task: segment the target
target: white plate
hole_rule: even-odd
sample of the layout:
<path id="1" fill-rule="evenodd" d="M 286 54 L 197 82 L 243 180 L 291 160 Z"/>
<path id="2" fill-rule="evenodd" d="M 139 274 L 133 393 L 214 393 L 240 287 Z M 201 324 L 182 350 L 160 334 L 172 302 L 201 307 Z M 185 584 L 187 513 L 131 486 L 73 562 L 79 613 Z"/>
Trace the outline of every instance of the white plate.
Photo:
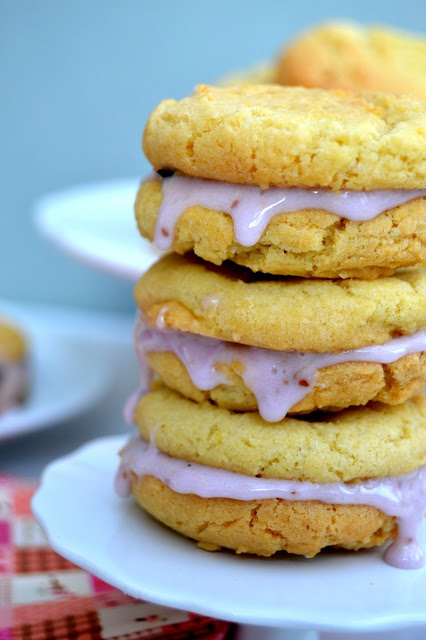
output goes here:
<path id="1" fill-rule="evenodd" d="M 30 393 L 24 404 L 5 413 L 0 416 L 0 441 L 8 438 L 48 427 L 76 416 L 96 403 L 107 389 L 111 380 L 111 375 L 99 349 L 78 339 L 55 336 L 41 326 L 30 329 L 25 328 L 29 338 L 31 352 L 30 373 Z"/>
<path id="2" fill-rule="evenodd" d="M 37 201 L 34 209 L 36 225 L 39 231 L 61 249 L 79 261 L 128 280 L 135 281 L 163 254 L 139 235 L 134 218 L 133 205 L 140 180 L 135 178 L 130 179 L 77 186 L 68 190 L 50 194 Z"/>
<path id="3" fill-rule="evenodd" d="M 208 553 L 197 548 L 195 544 L 159 524 L 142 511 L 132 499 L 122 500 L 114 495 L 112 485 L 117 463 L 117 452 L 124 442 L 123 437 L 111 437 L 94 441 L 48 466 L 43 475 L 41 487 L 33 500 L 33 510 L 54 549 L 67 558 L 132 596 L 157 603 L 246 624 L 337 631 L 387 630 L 426 624 L 426 570 L 404 571 L 393 568 L 384 563 L 381 550 L 355 553 L 324 553 L 312 560 L 284 555 L 267 559 L 239 556 L 226 552 Z M 426 532 L 423 528 L 422 543 L 426 544 Z"/>

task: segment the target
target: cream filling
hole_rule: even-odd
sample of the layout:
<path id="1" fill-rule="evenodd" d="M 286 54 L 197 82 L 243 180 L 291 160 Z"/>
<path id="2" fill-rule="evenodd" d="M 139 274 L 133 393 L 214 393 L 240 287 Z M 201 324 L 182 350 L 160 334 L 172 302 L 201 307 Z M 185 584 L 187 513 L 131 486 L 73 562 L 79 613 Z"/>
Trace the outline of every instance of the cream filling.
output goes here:
<path id="1" fill-rule="evenodd" d="M 146 328 L 140 315 L 135 323 L 135 345 L 140 365 L 141 377 L 140 389 L 131 398 L 125 408 L 125 419 L 131 423 L 136 405 L 142 394 L 149 389 L 151 374 L 146 359 L 146 353 L 169 351 L 177 356 L 187 371 L 194 385 L 199 389 L 204 391 L 211 390 L 221 384 L 229 384 L 228 377 L 217 368 L 220 363 L 226 363 L 241 376 L 246 386 L 256 398 L 260 415 L 268 422 L 276 422 L 282 420 L 290 409 L 307 396 L 315 385 L 316 372 L 321 368 L 345 362 L 374 362 L 384 364 L 391 363 L 409 354 L 418 353 L 426 350 L 426 331 L 421 331 L 414 334 L 393 339 L 386 343 L 338 353 L 308 353 L 278 351 L 229 342 L 177 330 L 157 328 Z"/>
<path id="2" fill-rule="evenodd" d="M 337 193 L 330 189 L 279 188 L 274 187 L 264 190 L 257 186 L 235 184 L 176 175 L 162 179 L 157 175 L 148 179 L 162 180 L 162 202 L 158 213 L 154 237 L 154 241 L 159 249 L 168 250 L 172 247 L 177 222 L 186 209 L 197 205 L 212 210 L 223 211 L 232 217 L 236 241 L 241 245 L 247 247 L 254 246 L 260 239 L 271 220 L 277 214 L 295 212 L 304 209 L 314 209 L 323 210 L 349 220 L 359 222 L 372 219 L 384 212 L 417 198 L 426 196 L 426 189 L 404 190 L 341 191 Z"/>

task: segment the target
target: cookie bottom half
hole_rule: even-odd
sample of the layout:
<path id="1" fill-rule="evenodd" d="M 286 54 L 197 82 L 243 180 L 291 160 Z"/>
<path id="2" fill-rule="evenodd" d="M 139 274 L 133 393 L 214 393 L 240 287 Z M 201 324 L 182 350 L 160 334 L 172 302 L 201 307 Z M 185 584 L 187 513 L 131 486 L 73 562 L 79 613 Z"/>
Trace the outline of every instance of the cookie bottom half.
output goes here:
<path id="1" fill-rule="evenodd" d="M 132 475 L 132 491 L 139 504 L 156 519 L 178 532 L 197 541 L 203 549 L 216 550 L 223 547 L 241 553 L 247 553 L 263 556 L 270 556 L 279 551 L 283 551 L 308 557 L 314 556 L 324 548 L 331 546 L 354 550 L 380 545 L 396 536 L 397 528 L 394 517 L 388 516 L 375 507 L 359 505 L 326 504 L 316 501 L 288 501 L 281 499 L 271 499 L 243 501 L 226 498 L 204 498 L 191 494 L 180 494 L 172 490 L 154 476 L 139 477 Z"/>
<path id="2" fill-rule="evenodd" d="M 351 221 L 323 210 L 313 209 L 304 209 L 289 213 L 279 213 L 274 216 L 260 238 L 251 246 L 244 246 L 237 241 L 231 217 L 224 212 L 197 206 L 188 207 L 177 221 L 172 248 L 176 252 L 183 254 L 192 251 L 202 259 L 217 265 L 229 260 L 257 272 L 313 278 L 360 278 L 369 280 L 390 275 L 398 268 L 426 262 L 426 230 L 424 222 L 426 205 L 424 198 L 420 197 L 399 206 L 392 208 L 369 220 L 361 221 Z M 144 181 L 140 187 L 135 205 L 135 214 L 140 234 L 153 242 L 162 198 L 161 181 Z"/>

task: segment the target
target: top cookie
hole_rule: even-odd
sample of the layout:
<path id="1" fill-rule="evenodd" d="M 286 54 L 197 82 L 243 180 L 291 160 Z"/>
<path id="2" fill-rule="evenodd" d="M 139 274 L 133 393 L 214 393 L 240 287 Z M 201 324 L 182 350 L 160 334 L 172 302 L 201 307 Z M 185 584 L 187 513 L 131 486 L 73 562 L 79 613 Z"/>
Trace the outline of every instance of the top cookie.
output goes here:
<path id="1" fill-rule="evenodd" d="M 193 95 L 179 101 L 165 100 L 153 111 L 144 130 L 143 149 L 155 170 L 166 169 L 182 171 L 188 175 L 234 183 L 259 185 L 263 189 L 273 186 L 288 187 L 298 186 L 356 190 L 421 188 L 426 186 L 426 104 L 412 97 L 372 93 L 354 93 L 269 85 L 244 85 L 223 88 L 200 85 Z"/>
<path id="2" fill-rule="evenodd" d="M 386 91 L 398 93 L 403 92 L 426 100 L 426 40 L 416 35 L 407 34 L 381 27 L 370 28 L 350 22 L 325 23 L 296 39 L 283 53 L 278 63 L 275 81 L 285 85 L 299 85 L 332 89 Z"/>

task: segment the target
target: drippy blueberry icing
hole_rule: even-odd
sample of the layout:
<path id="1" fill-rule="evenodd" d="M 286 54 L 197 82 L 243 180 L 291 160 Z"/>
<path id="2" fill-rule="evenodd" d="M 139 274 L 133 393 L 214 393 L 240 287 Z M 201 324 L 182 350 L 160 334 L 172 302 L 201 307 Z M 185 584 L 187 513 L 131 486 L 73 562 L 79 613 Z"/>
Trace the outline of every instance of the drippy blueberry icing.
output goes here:
<path id="1" fill-rule="evenodd" d="M 264 190 L 257 186 L 234 184 L 179 175 L 173 175 L 162 180 L 162 202 L 158 213 L 154 237 L 154 241 L 159 249 L 168 250 L 172 247 L 177 222 L 186 209 L 198 205 L 207 209 L 225 212 L 232 217 L 236 241 L 243 246 L 253 246 L 258 242 L 273 216 L 282 213 L 296 212 L 302 209 L 317 209 L 326 211 L 346 219 L 359 222 L 372 219 L 387 210 L 426 195 L 426 189 L 407 190 L 343 191 L 337 193 L 329 189 L 280 188 L 274 187 Z M 161 180 L 158 175 L 155 180 Z"/>
<path id="2" fill-rule="evenodd" d="M 422 331 L 411 335 L 396 338 L 382 345 L 377 345 L 335 353 L 286 352 L 228 342 L 187 332 L 160 328 L 146 328 L 140 316 L 136 319 L 135 332 L 135 345 L 139 360 L 141 373 L 141 388 L 127 404 L 125 413 L 127 421 L 132 422 L 135 405 L 143 392 L 149 388 L 150 374 L 145 355 L 149 352 L 169 351 L 175 354 L 186 369 L 194 385 L 202 391 L 210 390 L 221 384 L 229 383 L 227 376 L 218 368 L 217 364 L 226 363 L 241 376 L 246 386 L 256 398 L 260 415 L 268 422 L 276 422 L 282 420 L 290 409 L 305 397 L 313 389 L 317 370 L 335 364 L 352 361 L 363 362 L 391 363 L 406 355 L 426 350 L 426 332 Z"/>

